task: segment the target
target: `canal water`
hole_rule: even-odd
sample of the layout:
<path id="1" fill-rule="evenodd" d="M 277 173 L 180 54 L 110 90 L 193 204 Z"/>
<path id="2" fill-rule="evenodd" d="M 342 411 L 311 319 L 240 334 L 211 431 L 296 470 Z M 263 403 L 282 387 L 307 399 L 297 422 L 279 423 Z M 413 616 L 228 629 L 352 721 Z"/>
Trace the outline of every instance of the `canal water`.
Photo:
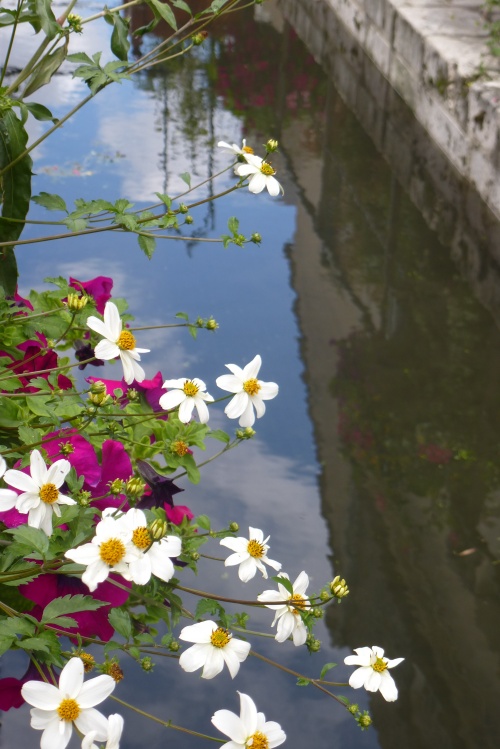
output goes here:
<path id="1" fill-rule="evenodd" d="M 140 207 L 153 203 L 155 191 L 176 195 L 184 191 L 183 171 L 199 182 L 229 163 L 217 141 L 247 142 L 257 149 L 270 137 L 278 137 L 281 147 L 273 162 L 286 194 L 277 200 L 243 190 L 193 210 L 193 236 L 212 238 L 225 233 L 228 218 L 237 215 L 244 233 L 261 232 L 263 245 L 224 249 L 214 243 L 165 241 L 147 261 L 131 235 L 111 233 L 19 248 L 21 294 L 57 274 L 85 280 L 101 274 L 114 278 L 114 295 L 126 297 L 139 326 L 170 322 L 178 311 L 217 318 L 219 331 L 192 339 L 181 330 L 144 331 L 138 344 L 152 351 L 144 357 L 148 378 L 160 370 L 165 378 L 202 376 L 215 396 L 215 379 L 230 361 L 242 365 L 259 353 L 263 360 L 261 378 L 278 382 L 281 391 L 257 426 L 256 439 L 204 468 L 200 486 L 183 483 L 182 503 L 211 516 L 217 528 L 233 520 L 271 533 L 271 557 L 280 560 L 293 581 L 304 568 L 315 591 L 338 574 L 346 578 L 351 592 L 341 605 L 332 606 L 317 629 L 323 648 L 314 657 L 288 643 L 251 639 L 256 650 L 312 678 L 326 662 L 337 662 L 331 680 L 346 681 L 351 671 L 342 661 L 355 647 L 380 645 L 389 657 L 406 659 L 393 673 L 399 688 L 399 701 L 388 705 L 379 694 L 336 690 L 372 712 L 374 726 L 362 733 L 345 710 L 311 687 L 296 687 L 294 678 L 250 657 L 233 682 L 226 672 L 209 683 L 182 671 L 174 659 L 159 663 L 151 675 L 140 674 L 132 663 L 116 694 L 161 718 L 211 733 L 210 717 L 217 708 L 237 709 L 237 690 L 250 694 L 268 718 L 282 723 L 290 749 L 313 744 L 319 749 L 489 749 L 497 746 L 495 718 L 499 700 L 500 377 L 499 292 L 494 246 L 499 226 L 445 164 L 392 93 L 377 96 L 378 75 L 337 29 L 337 44 L 318 51 L 296 1 L 270 2 L 222 21 L 197 53 L 100 94 L 35 154 L 35 190 L 60 193 L 70 205 L 75 198 L 127 198 Z M 197 746 L 202 743 L 127 713 L 123 749 Z M 186 572 L 186 584 L 228 596 L 252 598 L 270 585 L 256 578 L 243 589 L 234 572 L 214 560 L 198 579 Z M 27 706 L 2 716 L 0 747 L 38 747 L 40 733 L 29 730 Z M 67 72 L 56 77 L 57 105 L 50 106 L 59 117 L 84 94 L 84 87 Z M 72 52 L 105 48 L 109 28 L 102 24 L 73 40 Z M 22 674 L 21 665 L 4 656 L 1 676 Z M 221 408 L 213 408 L 210 423 L 229 429 Z M 229 188 L 235 179 L 228 172 L 214 183 L 216 192 Z M 257 612 L 255 628 L 268 630 L 271 612 Z M 152 47 L 158 39 L 145 38 L 135 54 Z M 145 20 L 138 13 L 130 20 L 134 29 Z M 222 556 L 215 542 L 206 553 Z M 32 218 L 47 218 L 35 206 Z"/>

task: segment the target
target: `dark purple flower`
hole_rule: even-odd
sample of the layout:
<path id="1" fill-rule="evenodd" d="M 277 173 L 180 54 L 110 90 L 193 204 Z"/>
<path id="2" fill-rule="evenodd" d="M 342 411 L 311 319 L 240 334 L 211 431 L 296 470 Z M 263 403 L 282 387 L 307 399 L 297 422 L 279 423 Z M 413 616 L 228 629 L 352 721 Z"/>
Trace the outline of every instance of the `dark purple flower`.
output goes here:
<path id="1" fill-rule="evenodd" d="M 94 360 L 90 362 L 86 361 L 90 358 L 95 356 L 94 348 L 89 344 L 84 343 L 80 341 L 77 343 L 81 344 L 75 350 L 75 358 L 80 362 L 84 361 L 86 363 L 78 365 L 78 369 L 84 370 L 87 365 L 98 366 L 104 366 L 105 362 L 100 359 L 94 358 Z"/>
<path id="2" fill-rule="evenodd" d="M 138 459 L 137 466 L 139 472 L 150 488 L 151 492 L 143 495 L 137 504 L 138 509 L 150 509 L 154 507 L 160 507 L 165 508 L 174 506 L 173 496 L 178 493 L 185 490 L 176 486 L 172 480 L 156 472 L 151 465 L 144 461 Z"/>

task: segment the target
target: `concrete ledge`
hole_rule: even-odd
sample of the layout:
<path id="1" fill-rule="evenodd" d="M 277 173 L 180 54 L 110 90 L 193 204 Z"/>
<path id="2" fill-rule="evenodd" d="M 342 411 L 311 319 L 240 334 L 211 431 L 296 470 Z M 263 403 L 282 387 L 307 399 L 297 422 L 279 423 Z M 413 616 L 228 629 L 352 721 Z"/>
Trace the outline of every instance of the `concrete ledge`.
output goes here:
<path id="1" fill-rule="evenodd" d="M 310 16 L 309 45 L 322 56 L 336 40 L 330 37 L 328 26 L 320 21 L 327 6 L 401 97 L 459 173 L 471 183 L 496 216 L 500 218 L 500 60 L 490 55 L 482 0 L 302 0 L 304 12 Z"/>

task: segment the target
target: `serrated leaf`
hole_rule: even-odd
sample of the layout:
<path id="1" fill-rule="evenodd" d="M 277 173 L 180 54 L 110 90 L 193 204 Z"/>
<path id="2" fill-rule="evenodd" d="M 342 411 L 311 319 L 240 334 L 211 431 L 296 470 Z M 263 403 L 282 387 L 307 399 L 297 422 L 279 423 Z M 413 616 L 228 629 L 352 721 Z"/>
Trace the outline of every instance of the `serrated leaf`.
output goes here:
<path id="1" fill-rule="evenodd" d="M 132 637 L 132 626 L 129 614 L 127 612 L 117 608 L 115 608 L 110 611 L 108 618 L 109 622 L 116 632 L 128 640 Z"/>
<path id="2" fill-rule="evenodd" d="M 94 611 L 106 604 L 104 602 L 97 600 L 90 596 L 86 596 L 82 594 L 73 595 L 69 595 L 52 600 L 44 609 L 41 622 L 46 623 L 51 622 L 55 619 L 64 615 L 84 611 Z"/>
<path id="3" fill-rule="evenodd" d="M 150 236 L 146 236 L 142 234 L 138 234 L 138 242 L 141 249 L 144 253 L 148 259 L 151 259 L 156 248 L 156 239 Z"/>
<path id="4" fill-rule="evenodd" d="M 51 625 L 59 627 L 65 629 L 76 628 L 78 625 L 77 621 L 73 618 L 65 616 L 61 616 L 51 620 Z"/>
<path id="5" fill-rule="evenodd" d="M 40 194 L 32 197 L 32 201 L 52 211 L 62 211 L 68 214 L 68 210 L 65 202 L 63 198 L 56 194 L 52 194 L 42 191 Z"/>
<path id="6" fill-rule="evenodd" d="M 10 617 L 0 620 L 0 637 L 14 637 L 17 635 L 32 635 L 35 631 L 35 625 L 23 617 L 13 616 L 15 617 Z"/>
<path id="7" fill-rule="evenodd" d="M 73 232 L 77 232 L 82 231 L 86 229 L 88 225 L 88 223 L 85 219 L 81 218 L 76 218 L 68 217 L 63 220 L 63 222 L 69 230 Z"/>
<path id="8" fill-rule="evenodd" d="M 337 666 L 337 663 L 332 662 L 324 665 L 320 673 L 320 680 L 322 680 L 328 671 Z"/>
<path id="9" fill-rule="evenodd" d="M 39 438 L 40 432 L 30 427 L 26 426 L 20 426 L 18 429 L 19 438 L 22 443 L 26 445 L 32 444 L 38 442 Z"/>
<path id="10" fill-rule="evenodd" d="M 44 557 L 48 551 L 49 545 L 49 539 L 43 530 L 26 525 L 23 525 L 11 530 L 9 532 L 17 543 L 28 546 L 31 550 L 39 553 Z"/>
<path id="11" fill-rule="evenodd" d="M 75 53 L 67 56 L 67 60 L 70 62 L 88 64 L 92 64 L 93 62 L 91 58 L 87 54 L 83 52 Z"/>
<path id="12" fill-rule="evenodd" d="M 60 67 L 66 58 L 68 47 L 68 39 L 64 44 L 56 49 L 54 52 L 43 57 L 41 61 L 28 81 L 27 85 L 23 93 L 24 97 L 32 95 L 36 91 L 45 85 L 49 83 L 53 75 Z M 52 117 L 47 118 L 52 120 Z"/>
<path id="13" fill-rule="evenodd" d="M 30 651 L 40 651 L 49 654 L 50 650 L 49 646 L 39 637 L 31 637 L 17 642 L 17 646 L 25 650 Z"/>
<path id="14" fill-rule="evenodd" d="M 8 651 L 11 647 L 15 638 L 13 637 L 8 637 L 0 636 L 0 656 L 1 656 Z"/>

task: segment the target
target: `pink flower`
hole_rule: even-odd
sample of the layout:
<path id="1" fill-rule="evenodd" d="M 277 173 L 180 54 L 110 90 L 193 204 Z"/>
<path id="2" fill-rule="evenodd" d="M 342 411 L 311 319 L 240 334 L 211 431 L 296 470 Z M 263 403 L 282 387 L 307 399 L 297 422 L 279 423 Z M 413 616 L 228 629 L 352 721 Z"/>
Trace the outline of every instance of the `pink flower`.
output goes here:
<path id="1" fill-rule="evenodd" d="M 111 292 L 113 285 L 113 281 L 110 277 L 99 276 L 95 278 L 84 282 L 70 277 L 69 282 L 70 286 L 80 291 L 84 291 L 87 295 L 92 297 L 95 302 L 97 311 L 103 315 L 106 302 L 111 298 Z"/>
<path id="2" fill-rule="evenodd" d="M 129 456 L 121 442 L 110 440 L 106 440 L 102 446 L 101 472 L 98 482 L 92 485 L 90 482 L 85 481 L 83 489 L 91 492 L 93 497 L 99 497 L 109 492 L 109 484 L 115 480 L 120 479 L 126 482 L 133 474 L 132 464 Z M 126 498 L 124 494 L 120 494 L 92 502 L 92 506 L 102 510 L 108 507 L 120 507 Z M 128 510 L 128 502 L 123 505 L 124 510 Z"/>
<path id="3" fill-rule="evenodd" d="M 124 379 L 120 380 L 105 380 L 101 378 L 91 377 L 86 378 L 86 381 L 92 383 L 99 382 L 103 382 L 106 387 L 106 393 L 112 396 L 116 389 L 121 389 L 125 397 L 129 389 L 133 389 L 143 394 L 153 411 L 162 411 L 159 403 L 159 399 L 166 391 L 162 388 L 163 378 L 161 372 L 158 372 L 151 380 L 144 380 L 140 383 L 136 381 L 131 385 L 127 384 Z M 168 414 L 164 414 L 160 418 L 168 418 Z"/>

